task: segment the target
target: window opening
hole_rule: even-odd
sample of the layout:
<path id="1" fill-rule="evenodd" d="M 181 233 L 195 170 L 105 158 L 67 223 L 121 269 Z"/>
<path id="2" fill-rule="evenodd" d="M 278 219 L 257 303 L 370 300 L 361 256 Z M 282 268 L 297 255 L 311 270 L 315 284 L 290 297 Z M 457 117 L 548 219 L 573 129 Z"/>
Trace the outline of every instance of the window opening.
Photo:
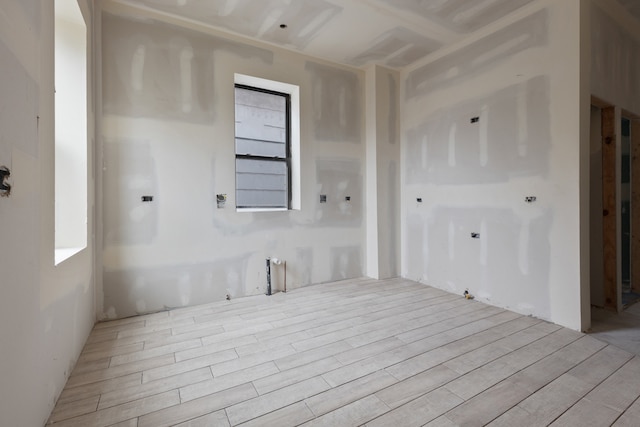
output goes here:
<path id="1" fill-rule="evenodd" d="M 291 183 L 290 120 L 290 95 L 288 94 L 240 84 L 235 85 L 235 135 L 236 157 L 236 208 L 289 209 L 291 204 Z"/>
<path id="2" fill-rule="evenodd" d="M 86 25 L 77 0 L 54 0 L 55 20 L 54 78 L 55 90 L 55 259 L 56 265 L 87 247 L 87 175 L 87 38 Z"/>

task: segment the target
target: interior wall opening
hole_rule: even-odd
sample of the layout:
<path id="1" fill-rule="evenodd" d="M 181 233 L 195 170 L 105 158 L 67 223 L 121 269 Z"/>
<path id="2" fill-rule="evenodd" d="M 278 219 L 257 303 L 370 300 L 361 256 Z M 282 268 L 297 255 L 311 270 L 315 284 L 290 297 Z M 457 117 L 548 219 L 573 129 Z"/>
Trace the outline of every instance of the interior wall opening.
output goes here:
<path id="1" fill-rule="evenodd" d="M 54 52 L 55 60 L 54 68 L 55 80 L 55 264 L 57 265 L 87 247 L 87 227 L 88 185 L 87 170 L 88 166 L 87 151 L 87 31 L 85 22 L 77 0 L 55 0 L 55 48 Z"/>
<path id="2" fill-rule="evenodd" d="M 619 312 L 640 300 L 640 260 L 634 260 L 634 254 L 640 253 L 640 209 L 633 208 L 640 205 L 640 145 L 636 135 L 634 139 L 634 128 L 637 134 L 640 125 L 634 115 L 614 106 L 595 100 L 591 108 L 590 143 L 591 161 L 590 166 L 591 222 L 590 226 L 591 278 L 591 305 Z"/>

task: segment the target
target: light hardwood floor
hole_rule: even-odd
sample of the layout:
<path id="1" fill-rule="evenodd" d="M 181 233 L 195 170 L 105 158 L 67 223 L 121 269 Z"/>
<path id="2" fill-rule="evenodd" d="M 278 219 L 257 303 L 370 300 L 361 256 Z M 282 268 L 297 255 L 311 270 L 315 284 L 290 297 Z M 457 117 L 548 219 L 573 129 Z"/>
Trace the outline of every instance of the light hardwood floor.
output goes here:
<path id="1" fill-rule="evenodd" d="M 359 279 L 303 288 L 275 295 L 250 297 L 97 324 L 48 422 L 56 426 L 279 426 L 478 426 L 488 424 L 494 426 L 640 426 L 640 357 L 583 334 L 402 279 L 382 281 Z"/>

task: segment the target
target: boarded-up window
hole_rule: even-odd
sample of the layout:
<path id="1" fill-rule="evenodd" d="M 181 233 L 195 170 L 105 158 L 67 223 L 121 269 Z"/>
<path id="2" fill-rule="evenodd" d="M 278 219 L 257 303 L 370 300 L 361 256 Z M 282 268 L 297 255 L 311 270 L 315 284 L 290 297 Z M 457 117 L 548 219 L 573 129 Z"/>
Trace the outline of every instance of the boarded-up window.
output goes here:
<path id="1" fill-rule="evenodd" d="M 242 85 L 235 85 L 235 130 L 236 164 L 236 208 L 289 209 L 290 201 L 289 107 L 289 95 Z"/>

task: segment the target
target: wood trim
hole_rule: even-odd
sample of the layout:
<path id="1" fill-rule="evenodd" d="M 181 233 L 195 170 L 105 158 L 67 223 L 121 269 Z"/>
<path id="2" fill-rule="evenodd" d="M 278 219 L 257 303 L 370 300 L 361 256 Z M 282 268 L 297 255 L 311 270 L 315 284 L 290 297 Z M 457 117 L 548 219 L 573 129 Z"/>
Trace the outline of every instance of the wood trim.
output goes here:
<path id="1" fill-rule="evenodd" d="M 635 118 L 631 120 L 631 181 L 631 239 L 631 285 L 633 292 L 640 293 L 640 118 Z"/>
<path id="2" fill-rule="evenodd" d="M 615 111 L 614 107 L 602 108 L 602 181 L 603 187 L 602 191 L 603 203 L 603 270 L 605 307 L 610 309 L 617 310 L 617 241 L 616 168 L 616 156 Z"/>

